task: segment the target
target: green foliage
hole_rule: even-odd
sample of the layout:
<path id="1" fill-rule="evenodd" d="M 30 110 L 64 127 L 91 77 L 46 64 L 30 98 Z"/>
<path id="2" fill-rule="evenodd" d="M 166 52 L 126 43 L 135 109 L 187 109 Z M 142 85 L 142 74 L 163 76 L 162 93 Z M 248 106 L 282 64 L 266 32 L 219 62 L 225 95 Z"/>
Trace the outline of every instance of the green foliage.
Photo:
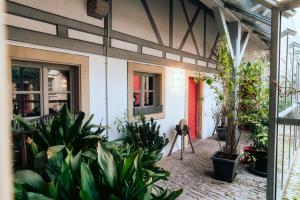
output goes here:
<path id="1" fill-rule="evenodd" d="M 227 40 L 225 36 L 221 36 L 218 41 L 217 52 L 217 67 L 218 75 L 209 76 L 203 77 L 203 81 L 211 87 L 216 96 L 218 107 L 221 109 L 216 113 L 217 118 L 221 118 L 221 124 L 227 128 L 227 138 L 229 138 L 226 145 L 231 148 L 225 148 L 225 154 L 223 155 L 228 155 L 233 153 L 236 149 L 239 142 L 240 136 L 237 138 L 234 137 L 236 129 L 238 122 L 235 116 L 235 112 L 233 108 L 236 101 L 235 89 L 238 82 L 236 78 L 236 70 L 234 66 L 234 60 L 232 59 Z M 221 87 L 213 84 L 215 82 L 221 84 Z M 223 152 L 223 149 L 220 143 L 220 151 Z"/>
<path id="2" fill-rule="evenodd" d="M 43 199 L 81 199 L 85 200 L 100 199 L 117 199 L 121 200 L 126 199 L 176 199 L 182 193 L 182 189 L 177 191 L 172 192 L 155 185 L 155 183 L 161 180 L 167 180 L 169 173 L 164 171 L 160 173 L 154 172 L 148 169 L 143 169 L 142 160 L 143 150 L 139 150 L 125 156 L 105 148 L 103 144 L 99 142 L 96 154 L 96 159 L 89 158 L 81 155 L 80 153 L 74 157 L 70 151 L 66 159 L 61 155 L 61 151 L 52 153 L 51 158 L 47 158 L 47 168 L 46 173 L 51 177 L 50 181 L 43 179 L 41 175 L 31 170 L 21 170 L 15 173 L 15 189 L 16 199 L 31 199 L 32 192 Z"/>
<path id="3" fill-rule="evenodd" d="M 123 134 L 124 138 L 124 144 L 128 144 L 131 145 L 133 150 L 137 150 L 140 148 L 144 150 L 143 157 L 142 156 L 143 163 L 145 168 L 152 168 L 153 170 L 153 165 L 162 158 L 162 151 L 164 147 L 168 144 L 169 140 L 164 136 L 166 134 L 160 135 L 160 126 L 156 123 L 152 117 L 148 122 L 142 114 L 136 122 L 129 122 L 126 118 L 119 122 L 118 127 L 119 132 Z"/>
<path id="4" fill-rule="evenodd" d="M 99 140 L 106 140 L 106 138 L 100 134 L 105 130 L 103 126 L 91 124 L 91 120 L 93 119 L 93 115 L 84 123 L 85 114 L 82 112 L 79 113 L 76 119 L 74 119 L 68 109 L 67 105 L 64 105 L 61 111 L 56 115 L 47 123 L 41 120 L 37 123 L 32 123 L 21 117 L 16 115 L 14 116 L 17 121 L 25 130 L 30 131 L 34 131 L 32 136 L 31 141 L 28 145 L 29 150 L 32 155 L 31 157 L 35 157 L 39 151 L 47 151 L 49 147 L 59 145 L 63 145 L 74 153 L 85 150 L 91 147 L 96 145 Z M 31 167 L 33 164 L 31 161 Z"/>
<path id="5" fill-rule="evenodd" d="M 33 162 L 27 169 L 17 171 L 15 174 L 15 198 L 18 200 L 24 200 L 39 199 L 45 200 L 52 199 L 60 200 L 75 199 L 90 200 L 99 199 L 124 200 L 175 199 L 182 193 L 182 190 L 172 192 L 156 185 L 159 180 L 166 180 L 170 176 L 169 172 L 154 166 L 154 158 L 150 163 L 146 161 L 144 155 L 150 151 L 147 148 L 143 149 L 135 145 L 117 141 L 109 142 L 100 135 L 104 129 L 100 126 L 90 124 L 92 117 L 85 123 L 83 123 L 84 113 L 80 113 L 75 121 L 65 106 L 64 109 L 52 120 L 48 123 L 41 122 L 34 124 L 30 123 L 23 118 L 17 117 L 19 123 L 27 130 L 36 130 L 31 142 L 27 145 L 35 151 L 29 156 Z M 159 133 L 159 127 L 154 122 L 150 123 L 144 122 L 140 131 L 149 131 L 148 134 L 155 134 Z M 151 143 L 145 142 L 145 147 Z M 150 153 L 147 157 L 151 157 Z"/>
<path id="6" fill-rule="evenodd" d="M 251 137 L 254 143 L 252 147 L 252 149 L 256 150 L 257 151 L 262 151 L 266 152 L 268 148 L 268 127 L 261 124 L 257 124 L 252 133 Z"/>
<path id="7" fill-rule="evenodd" d="M 241 126 L 245 126 L 250 128 L 256 126 L 256 124 L 260 123 L 267 126 L 268 122 L 269 90 L 268 91 L 267 81 L 263 79 L 263 75 L 267 67 L 263 60 L 259 60 L 252 62 L 247 62 L 243 63 L 240 67 L 239 74 L 239 105 L 238 109 L 239 117 L 239 122 Z"/>
<path id="8" fill-rule="evenodd" d="M 263 79 L 263 75 L 267 67 L 263 60 L 259 60 L 251 63 L 250 62 L 244 63 L 240 66 L 239 81 L 240 92 L 239 93 L 239 108 L 238 112 L 240 125 L 248 127 L 251 132 L 251 137 L 253 141 L 252 149 L 259 151 L 267 151 L 268 143 L 268 123 L 269 101 L 269 90 L 267 85 L 267 81 Z"/>

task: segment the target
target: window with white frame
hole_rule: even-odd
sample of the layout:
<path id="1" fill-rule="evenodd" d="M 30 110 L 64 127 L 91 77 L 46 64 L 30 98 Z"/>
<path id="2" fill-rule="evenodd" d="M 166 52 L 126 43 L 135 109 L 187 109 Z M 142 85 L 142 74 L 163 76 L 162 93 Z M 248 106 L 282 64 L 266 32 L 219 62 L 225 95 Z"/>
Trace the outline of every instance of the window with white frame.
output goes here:
<path id="1" fill-rule="evenodd" d="M 74 96 L 73 79 L 74 73 L 73 68 L 69 66 L 64 66 L 49 64 L 20 61 L 13 61 L 12 64 L 13 107 L 13 113 L 25 117 L 34 117 L 52 114 L 60 110 L 64 104 L 67 104 L 70 110 L 74 112 L 74 102 L 73 104 Z"/>

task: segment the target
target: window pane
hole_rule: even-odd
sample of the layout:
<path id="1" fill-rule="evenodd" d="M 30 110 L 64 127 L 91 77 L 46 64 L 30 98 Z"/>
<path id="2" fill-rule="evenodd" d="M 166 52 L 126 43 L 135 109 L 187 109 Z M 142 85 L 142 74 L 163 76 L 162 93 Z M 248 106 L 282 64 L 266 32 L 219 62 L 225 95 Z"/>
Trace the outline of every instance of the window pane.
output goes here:
<path id="1" fill-rule="evenodd" d="M 134 92 L 133 95 L 133 106 L 136 107 L 140 107 L 141 105 L 140 106 L 141 102 L 141 93 L 139 92 Z"/>
<path id="2" fill-rule="evenodd" d="M 144 95 L 144 106 L 149 106 L 154 105 L 154 96 L 153 92 L 145 92 Z"/>
<path id="3" fill-rule="evenodd" d="M 153 77 L 149 76 L 144 76 L 144 89 L 147 90 L 153 90 Z"/>
<path id="4" fill-rule="evenodd" d="M 20 115 L 24 117 L 29 117 L 40 116 L 41 114 L 40 95 L 41 94 L 14 94 L 13 97 L 13 113 L 17 115 Z"/>
<path id="5" fill-rule="evenodd" d="M 139 75 L 134 75 L 134 79 L 133 84 L 134 91 L 140 91 L 141 89 L 141 81 L 139 80 L 141 80 Z"/>
<path id="6" fill-rule="evenodd" d="M 70 76 L 70 72 L 65 70 L 48 69 L 48 90 L 51 91 L 69 91 L 70 89 L 70 80 L 69 82 Z"/>
<path id="7" fill-rule="evenodd" d="M 49 101 L 48 105 L 49 109 L 49 114 L 52 114 L 57 112 L 61 110 L 64 104 L 67 104 L 70 111 L 70 95 L 68 94 L 49 94 Z"/>
<path id="8" fill-rule="evenodd" d="M 40 76 L 39 69 L 37 68 L 31 68 L 14 66 L 12 68 L 12 75 L 13 87 L 13 91 L 39 91 L 40 89 Z"/>

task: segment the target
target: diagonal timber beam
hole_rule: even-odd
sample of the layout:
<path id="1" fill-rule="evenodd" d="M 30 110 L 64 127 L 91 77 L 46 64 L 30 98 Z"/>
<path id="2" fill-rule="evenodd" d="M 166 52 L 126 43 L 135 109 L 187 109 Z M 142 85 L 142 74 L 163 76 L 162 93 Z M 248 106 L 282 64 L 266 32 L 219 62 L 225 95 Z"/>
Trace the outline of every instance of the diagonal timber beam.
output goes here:
<path id="1" fill-rule="evenodd" d="M 146 13 L 151 24 L 153 30 L 155 34 L 159 44 L 162 45 L 163 45 L 163 42 L 160 34 L 154 20 L 152 15 L 150 9 L 146 0 L 141 0 L 143 6 Z"/>
<path id="2" fill-rule="evenodd" d="M 186 7 L 184 3 L 184 0 L 181 0 L 181 3 L 184 13 L 187 23 L 187 24 L 191 24 L 188 14 Z M 191 35 L 195 48 L 196 51 L 199 56 L 200 54 L 199 49 L 197 44 L 193 30 L 192 28 L 190 32 L 191 34 Z"/>
<path id="3" fill-rule="evenodd" d="M 240 58 L 239 63 L 241 63 L 242 59 L 246 49 L 250 36 L 250 33 L 248 32 L 244 32 L 242 35 L 240 49 Z"/>
<path id="4" fill-rule="evenodd" d="M 236 22 L 231 22 L 227 24 L 227 26 L 229 33 L 231 45 L 235 56 L 234 58 L 235 62 L 235 65 L 238 66 L 239 64 L 240 57 L 240 53 L 241 35 L 241 23 L 238 21 L 234 21 Z"/>
<path id="5" fill-rule="evenodd" d="M 216 21 L 217 26 L 218 30 L 221 35 L 225 35 L 226 39 L 227 39 L 230 52 L 233 59 L 235 58 L 235 56 L 234 51 L 232 46 L 231 41 L 229 34 L 228 28 L 226 22 L 226 21 L 223 10 L 219 7 L 214 7 L 213 10 Z"/>
<path id="6" fill-rule="evenodd" d="M 189 34 L 192 30 L 194 24 L 198 16 L 200 11 L 200 7 L 198 7 L 191 21 L 188 25 L 188 29 L 185 34 L 183 40 L 182 39 L 181 43 L 179 47 L 179 50 L 183 50 L 182 49 L 186 41 Z"/>

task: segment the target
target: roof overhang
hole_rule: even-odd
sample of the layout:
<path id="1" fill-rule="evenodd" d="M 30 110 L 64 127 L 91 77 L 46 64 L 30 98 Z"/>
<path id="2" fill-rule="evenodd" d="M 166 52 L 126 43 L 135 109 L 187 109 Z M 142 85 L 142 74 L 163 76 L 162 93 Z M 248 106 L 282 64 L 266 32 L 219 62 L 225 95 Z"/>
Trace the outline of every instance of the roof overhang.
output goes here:
<path id="1" fill-rule="evenodd" d="M 286 11 L 285 14 L 288 15 L 292 15 L 292 17 L 295 13 L 295 11 L 291 10 L 300 7 L 300 1 L 298 0 L 265 0 L 257 0 L 257 2 L 268 8 L 276 7 L 280 8 L 281 11 Z"/>

